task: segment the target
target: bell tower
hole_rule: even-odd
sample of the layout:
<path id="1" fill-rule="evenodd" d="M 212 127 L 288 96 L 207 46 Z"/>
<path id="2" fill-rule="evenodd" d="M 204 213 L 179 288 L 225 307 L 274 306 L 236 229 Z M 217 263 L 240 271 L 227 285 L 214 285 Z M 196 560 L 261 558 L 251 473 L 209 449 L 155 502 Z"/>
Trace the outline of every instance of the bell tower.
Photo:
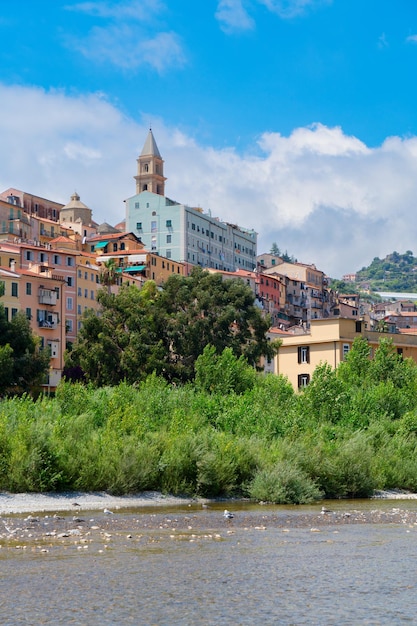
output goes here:
<path id="1" fill-rule="evenodd" d="M 148 135 L 141 153 L 137 160 L 138 167 L 136 176 L 134 177 L 136 181 L 136 194 L 146 191 L 161 195 L 165 194 L 164 188 L 166 179 L 163 174 L 163 166 L 164 162 L 160 154 L 151 129 L 149 129 Z"/>

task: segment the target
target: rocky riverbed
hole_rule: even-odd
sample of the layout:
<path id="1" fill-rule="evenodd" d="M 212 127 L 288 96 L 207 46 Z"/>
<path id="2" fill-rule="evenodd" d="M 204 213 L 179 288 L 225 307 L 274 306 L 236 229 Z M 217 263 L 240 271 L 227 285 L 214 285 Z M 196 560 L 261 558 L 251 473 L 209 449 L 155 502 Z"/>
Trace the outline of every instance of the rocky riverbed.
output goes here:
<path id="1" fill-rule="evenodd" d="M 342 501 L 324 506 L 284 507 L 265 504 L 254 505 L 240 501 L 212 502 L 169 497 L 154 493 L 141 494 L 137 496 L 115 497 L 104 494 L 72 494 L 0 494 L 0 559 L 9 550 L 28 550 L 47 554 L 63 550 L 84 550 L 99 553 L 116 548 L 120 544 L 133 547 L 152 545 L 162 540 L 183 541 L 223 540 L 232 534 L 248 531 L 265 531 L 271 528 L 287 533 L 298 528 L 306 528 L 314 532 L 322 532 L 326 528 L 349 524 L 401 524 L 407 529 L 417 530 L 417 504 L 403 501 L 416 498 L 400 498 L 401 493 L 392 494 L 392 499 L 371 500 L 360 506 L 355 506 L 355 502 Z M 232 512 L 231 516 L 224 517 L 225 505 Z"/>

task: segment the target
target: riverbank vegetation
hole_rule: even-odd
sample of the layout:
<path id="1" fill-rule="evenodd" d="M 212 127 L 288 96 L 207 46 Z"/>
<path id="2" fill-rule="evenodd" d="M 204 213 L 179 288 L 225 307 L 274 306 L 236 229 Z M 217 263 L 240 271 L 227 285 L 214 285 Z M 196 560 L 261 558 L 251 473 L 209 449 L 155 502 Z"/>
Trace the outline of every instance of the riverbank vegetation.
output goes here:
<path id="1" fill-rule="evenodd" d="M 13 491 L 105 490 L 116 495 L 150 490 L 205 497 L 240 496 L 278 503 L 303 503 L 323 498 L 368 497 L 376 489 L 401 488 L 417 492 L 417 365 L 398 355 L 389 340 L 383 338 L 371 360 L 367 341 L 358 337 L 344 362 L 334 371 L 325 363 L 317 368 L 308 387 L 299 394 L 284 377 L 257 373 L 242 356 L 238 357 L 227 347 L 219 354 L 209 344 L 195 361 L 195 380 L 184 384 L 172 384 L 163 377 L 152 373 L 133 385 L 124 381 L 112 386 L 62 382 L 54 398 L 40 397 L 34 400 L 27 395 L 5 399 L 0 404 L 0 490 Z"/>

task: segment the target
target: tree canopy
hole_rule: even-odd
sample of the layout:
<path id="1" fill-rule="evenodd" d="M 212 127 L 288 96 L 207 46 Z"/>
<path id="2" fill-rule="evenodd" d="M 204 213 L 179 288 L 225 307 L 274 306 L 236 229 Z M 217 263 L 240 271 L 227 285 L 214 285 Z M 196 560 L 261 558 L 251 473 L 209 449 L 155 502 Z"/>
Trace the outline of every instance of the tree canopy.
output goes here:
<path id="1" fill-rule="evenodd" d="M 117 295 L 101 290 L 98 297 L 101 307 L 99 315 L 92 311 L 86 313 L 77 340 L 72 349 L 66 356 L 66 374 L 69 378 L 71 370 L 81 367 L 87 380 L 96 385 L 116 384 L 122 380 L 133 383 L 154 372 L 170 381 L 185 382 L 194 378 L 196 361 L 208 344 L 212 346 L 218 356 L 228 347 L 237 358 L 243 356 L 250 365 L 256 366 L 261 356 L 272 357 L 276 348 L 266 337 L 270 322 L 255 305 L 252 290 L 240 279 L 223 280 L 221 274 L 211 274 L 197 266 L 188 277 L 171 275 L 162 290 L 158 290 L 152 280 L 147 282 L 141 290 L 133 285 L 122 287 Z"/>
<path id="2" fill-rule="evenodd" d="M 5 395 L 9 393 L 16 394 L 30 392 L 41 384 L 48 370 L 50 359 L 50 350 L 41 350 L 39 339 L 32 333 L 28 319 L 23 312 L 19 312 L 8 322 L 5 312 L 4 306 L 0 303 L 0 394 Z"/>

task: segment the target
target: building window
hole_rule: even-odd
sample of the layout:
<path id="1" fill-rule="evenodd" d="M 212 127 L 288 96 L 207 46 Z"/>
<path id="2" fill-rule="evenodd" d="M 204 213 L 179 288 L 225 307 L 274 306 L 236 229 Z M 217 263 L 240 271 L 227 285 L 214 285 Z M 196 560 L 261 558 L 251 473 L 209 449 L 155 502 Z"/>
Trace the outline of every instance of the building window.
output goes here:
<path id="1" fill-rule="evenodd" d="M 82 272 L 80 268 L 78 271 L 78 278 L 81 278 L 82 276 Z"/>
<path id="2" fill-rule="evenodd" d="M 118 247 L 118 245 L 119 244 L 115 243 L 113 245 L 113 251 L 117 251 Z"/>
<path id="3" fill-rule="evenodd" d="M 343 344 L 342 349 L 343 356 L 343 360 L 345 359 L 350 349 L 350 345 L 348 344 Z"/>
<path id="4" fill-rule="evenodd" d="M 166 228 L 172 228 L 172 220 L 166 220 Z"/>
<path id="5" fill-rule="evenodd" d="M 11 315 L 12 319 L 17 315 L 18 309 L 16 308 L 12 308 L 11 311 Z"/>
<path id="6" fill-rule="evenodd" d="M 27 307 L 29 308 L 26 308 L 26 315 L 27 319 L 31 320 L 32 317 L 31 308 Z"/>
<path id="7" fill-rule="evenodd" d="M 31 295 L 32 293 L 32 284 L 30 283 L 26 283 L 26 295 Z"/>
<path id="8" fill-rule="evenodd" d="M 82 313 L 81 305 L 78 305 L 77 307 L 77 311 L 78 315 L 81 315 Z"/>
<path id="9" fill-rule="evenodd" d="M 125 244 L 123 241 L 120 245 L 120 250 L 123 250 L 121 251 L 125 250 Z"/>
<path id="10" fill-rule="evenodd" d="M 73 323 L 72 319 L 66 319 L 66 329 L 68 333 L 72 333 L 73 329 Z"/>
<path id="11" fill-rule="evenodd" d="M 299 346 L 298 349 L 298 363 L 303 364 L 311 363 L 310 362 L 310 347 L 308 346 Z"/>
<path id="12" fill-rule="evenodd" d="M 70 287 L 74 286 L 73 285 L 73 279 L 72 277 L 68 277 L 67 280 L 67 285 Z"/>
<path id="13" fill-rule="evenodd" d="M 32 261 L 34 257 L 33 256 L 33 252 L 28 250 L 25 253 L 25 257 L 27 261 Z"/>
<path id="14" fill-rule="evenodd" d="M 157 230 L 157 221 L 151 221 L 151 232 L 156 232 Z"/>
<path id="15" fill-rule="evenodd" d="M 79 297 L 83 296 L 82 295 L 82 291 L 81 287 L 78 287 L 78 292 L 77 292 Z"/>
<path id="16" fill-rule="evenodd" d="M 11 285 L 11 293 L 12 297 L 18 297 L 18 283 L 12 282 Z"/>
<path id="17" fill-rule="evenodd" d="M 87 298 L 88 298 L 88 289 L 85 289 L 84 292 L 84 297 Z"/>
<path id="18" fill-rule="evenodd" d="M 92 290 L 90 290 L 90 299 L 92 300 L 96 299 L 94 297 L 94 291 Z"/>
<path id="19" fill-rule="evenodd" d="M 140 231 L 141 229 L 142 231 L 142 222 L 137 222 L 136 227 L 136 229 Z"/>
<path id="20" fill-rule="evenodd" d="M 53 261 L 55 265 L 60 265 L 61 263 L 60 256 L 58 255 L 54 255 L 53 259 L 55 260 Z"/>
<path id="21" fill-rule="evenodd" d="M 170 259 L 171 257 L 171 249 L 167 249 L 166 252 L 166 257 Z"/>
<path id="22" fill-rule="evenodd" d="M 196 230 L 196 226 L 193 222 L 192 224 L 191 227 L 192 225 L 192 230 Z"/>
<path id="23" fill-rule="evenodd" d="M 71 297 L 67 297 L 67 310 L 73 310 L 73 298 Z"/>
<path id="24" fill-rule="evenodd" d="M 171 243 L 172 241 L 172 237 L 171 235 L 167 235 L 166 238 L 166 243 Z"/>
<path id="25" fill-rule="evenodd" d="M 67 257 L 67 266 L 73 266 L 74 264 L 74 259 L 71 257 Z"/>
<path id="26" fill-rule="evenodd" d="M 302 374 L 298 375 L 298 387 L 299 389 L 307 387 L 310 381 L 310 375 L 308 374 Z"/>
<path id="27" fill-rule="evenodd" d="M 135 209 L 139 209 L 140 208 L 140 204 L 139 202 L 135 202 Z"/>

